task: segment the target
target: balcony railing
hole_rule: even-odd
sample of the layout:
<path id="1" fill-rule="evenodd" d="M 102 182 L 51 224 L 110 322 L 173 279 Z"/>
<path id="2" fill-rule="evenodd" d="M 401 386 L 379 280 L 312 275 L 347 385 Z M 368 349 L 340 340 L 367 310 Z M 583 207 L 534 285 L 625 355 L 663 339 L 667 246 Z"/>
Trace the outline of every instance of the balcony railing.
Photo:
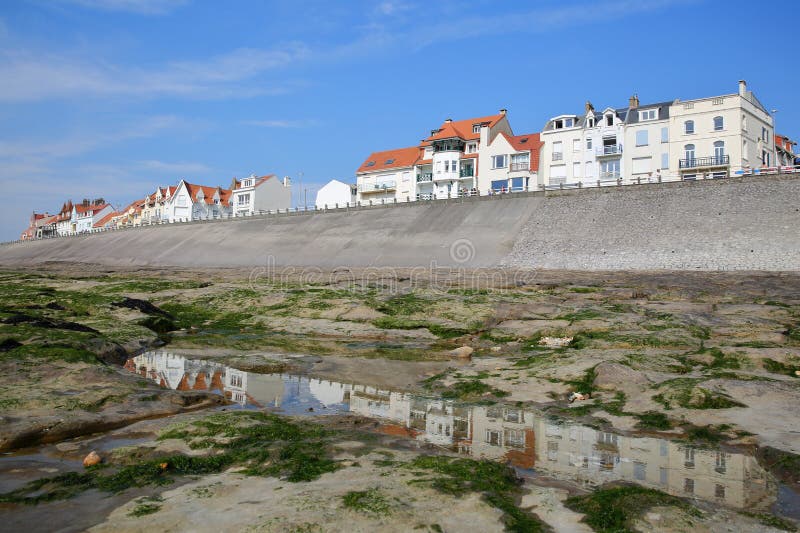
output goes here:
<path id="1" fill-rule="evenodd" d="M 462 168 L 459 173 L 460 178 L 474 177 L 474 168 L 472 167 L 468 167 L 466 168 Z"/>
<path id="2" fill-rule="evenodd" d="M 723 155 L 721 156 L 717 156 L 683 159 L 679 160 L 679 169 L 689 169 L 705 167 L 710 167 L 729 166 L 729 155 Z"/>
<path id="3" fill-rule="evenodd" d="M 358 191 L 362 193 L 368 193 L 381 192 L 395 189 L 396 185 L 395 181 L 388 181 L 379 183 L 371 184 L 362 184 L 358 186 Z"/>
<path id="4" fill-rule="evenodd" d="M 601 172 L 599 177 L 603 180 L 612 179 L 619 179 L 620 177 L 620 172 L 618 171 L 607 171 L 605 172 Z"/>
<path id="5" fill-rule="evenodd" d="M 622 145 L 617 144 L 613 145 L 608 145 L 600 146 L 596 147 L 596 152 L 595 152 L 597 156 L 602 156 L 617 155 L 622 154 L 623 149 Z"/>
<path id="6" fill-rule="evenodd" d="M 510 165 L 510 171 L 525 171 L 529 170 L 530 166 L 530 164 L 527 160 L 523 162 L 512 162 Z"/>
<path id="7" fill-rule="evenodd" d="M 417 175 L 417 182 L 428 182 L 432 181 L 433 177 L 433 173 L 421 173 Z"/>

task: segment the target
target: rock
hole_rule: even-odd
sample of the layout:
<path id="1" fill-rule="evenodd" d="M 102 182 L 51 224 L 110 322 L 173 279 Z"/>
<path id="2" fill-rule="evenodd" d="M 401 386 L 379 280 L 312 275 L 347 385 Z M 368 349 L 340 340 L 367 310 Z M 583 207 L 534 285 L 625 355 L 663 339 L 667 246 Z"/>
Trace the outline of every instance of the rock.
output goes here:
<path id="1" fill-rule="evenodd" d="M 542 337 L 538 343 L 541 346 L 545 346 L 551 348 L 558 348 L 568 346 L 572 341 L 574 337 Z"/>
<path id="2" fill-rule="evenodd" d="M 148 301 L 134 298 L 125 297 L 122 301 L 111 303 L 111 306 L 136 310 L 148 315 L 156 315 L 172 319 L 173 317 L 171 314 L 159 308 Z"/>
<path id="3" fill-rule="evenodd" d="M 100 338 L 93 338 L 85 342 L 85 348 L 96 355 L 98 359 L 111 364 L 123 365 L 130 357 L 127 351 L 119 344 Z"/>
<path id="4" fill-rule="evenodd" d="M 693 354 L 687 357 L 688 359 L 696 363 L 701 364 L 705 366 L 710 366 L 715 360 L 712 354 L 704 353 L 702 354 Z"/>
<path id="5" fill-rule="evenodd" d="M 103 460 L 96 451 L 92 451 L 84 458 L 83 463 L 84 467 L 90 467 L 98 464 Z"/>
<path id="6" fill-rule="evenodd" d="M 473 352 L 473 348 L 468 346 L 462 346 L 448 352 L 450 355 L 462 359 L 470 359 Z"/>
<path id="7" fill-rule="evenodd" d="M 499 346 L 494 346 L 490 348 L 491 352 L 495 353 L 500 352 L 502 348 Z"/>
<path id="8" fill-rule="evenodd" d="M 619 363 L 606 361 L 599 364 L 595 367 L 595 377 L 593 384 L 595 387 L 603 389 L 623 389 L 632 386 L 639 388 L 646 388 L 650 383 L 649 379 L 641 372 Z"/>
<path id="9" fill-rule="evenodd" d="M 570 403 L 572 403 L 577 400 L 580 401 L 586 400 L 591 398 L 591 394 L 585 394 L 581 392 L 574 392 L 569 395 L 568 399 Z"/>
<path id="10" fill-rule="evenodd" d="M 10 338 L 5 338 L 0 344 L 0 352 L 7 352 L 12 350 L 18 347 L 22 346 L 22 344 L 15 340 Z"/>

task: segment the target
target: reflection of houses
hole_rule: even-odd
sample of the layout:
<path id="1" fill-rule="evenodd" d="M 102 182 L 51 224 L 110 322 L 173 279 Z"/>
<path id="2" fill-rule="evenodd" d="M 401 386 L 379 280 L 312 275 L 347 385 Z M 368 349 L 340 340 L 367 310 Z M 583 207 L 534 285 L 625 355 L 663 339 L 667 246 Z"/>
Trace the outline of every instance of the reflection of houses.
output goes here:
<path id="1" fill-rule="evenodd" d="M 472 419 L 473 433 L 471 455 L 483 458 L 498 459 L 502 458 L 518 467 L 531 468 L 535 465 L 535 448 L 534 417 L 533 413 L 506 406 L 491 406 L 489 407 L 477 407 L 472 410 Z"/>
<path id="2" fill-rule="evenodd" d="M 182 356 L 164 351 L 148 352 L 129 360 L 126 364 L 127 369 L 153 381 L 166 388 L 185 391 L 192 390 L 201 390 L 217 393 L 242 406 L 251 405 L 259 407 L 270 406 L 280 406 L 284 392 L 284 383 L 281 375 L 269 374 L 254 374 L 231 368 L 218 363 L 188 359 Z"/>
<path id="3" fill-rule="evenodd" d="M 538 420 L 536 430 L 540 437 L 537 444 L 538 468 L 554 475 L 562 474 L 577 482 L 593 485 L 619 480 L 630 481 L 682 497 L 694 497 L 739 508 L 748 507 L 765 501 L 775 492 L 766 474 L 754 457 L 717 450 L 694 449 L 677 442 L 654 438 L 628 437 L 577 425 L 558 425 L 545 420 Z"/>

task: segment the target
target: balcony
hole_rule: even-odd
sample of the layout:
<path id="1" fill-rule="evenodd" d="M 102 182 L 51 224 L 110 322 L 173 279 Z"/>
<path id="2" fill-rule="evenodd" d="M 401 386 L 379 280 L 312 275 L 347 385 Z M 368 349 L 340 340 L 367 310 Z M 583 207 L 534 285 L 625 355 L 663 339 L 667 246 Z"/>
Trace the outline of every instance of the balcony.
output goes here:
<path id="1" fill-rule="evenodd" d="M 510 170 L 511 172 L 520 171 L 528 171 L 530 167 L 530 163 L 528 161 L 525 161 L 521 162 L 512 162 L 510 165 Z"/>
<path id="2" fill-rule="evenodd" d="M 417 179 L 416 180 L 418 183 L 423 182 L 429 182 L 433 180 L 433 174 L 431 173 L 421 173 L 417 175 Z"/>
<path id="3" fill-rule="evenodd" d="M 605 171 L 600 173 L 600 176 L 601 180 L 618 179 L 622 176 L 621 175 L 619 171 Z"/>
<path id="4" fill-rule="evenodd" d="M 472 167 L 465 167 L 467 168 L 462 168 L 459 173 L 459 177 L 462 178 L 467 178 L 474 177 L 474 168 Z"/>
<path id="5" fill-rule="evenodd" d="M 563 153 L 561 152 L 553 152 L 552 155 L 552 161 L 559 161 L 563 160 Z"/>
<path id="6" fill-rule="evenodd" d="M 679 159 L 679 169 L 695 169 L 699 168 L 722 167 L 729 166 L 729 155 L 723 155 L 721 156 L 716 156 L 696 158 Z"/>
<path id="7" fill-rule="evenodd" d="M 396 185 L 395 181 L 388 181 L 379 183 L 371 184 L 362 184 L 358 186 L 358 191 L 363 194 L 372 193 L 384 192 L 396 189 Z"/>
<path id="8" fill-rule="evenodd" d="M 622 154 L 623 150 L 623 146 L 619 144 L 610 145 L 598 146 L 595 151 L 595 155 L 599 157 L 608 156 L 618 156 Z"/>

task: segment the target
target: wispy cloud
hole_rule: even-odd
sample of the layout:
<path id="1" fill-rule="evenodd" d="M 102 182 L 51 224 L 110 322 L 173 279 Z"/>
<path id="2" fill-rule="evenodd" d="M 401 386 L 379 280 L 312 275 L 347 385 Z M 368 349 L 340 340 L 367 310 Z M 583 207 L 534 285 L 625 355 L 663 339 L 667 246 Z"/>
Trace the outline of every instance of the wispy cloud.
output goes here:
<path id="1" fill-rule="evenodd" d="M 20 161 L 33 158 L 58 158 L 78 155 L 89 152 L 97 148 L 132 139 L 150 137 L 162 131 L 179 126 L 184 122 L 177 117 L 170 115 L 148 117 L 137 123 L 118 128 L 112 131 L 98 132 L 83 135 L 73 134 L 60 139 L 40 141 L 32 140 L 0 141 L 0 164 L 9 159 Z"/>
<path id="2" fill-rule="evenodd" d="M 179 176 L 205 174 L 211 172 L 211 168 L 206 165 L 201 163 L 183 162 L 166 162 L 155 160 L 140 161 L 141 166 L 146 169 L 151 170 L 170 175 L 168 178 Z"/>
<path id="3" fill-rule="evenodd" d="M 245 125 L 270 128 L 303 128 L 312 126 L 318 123 L 317 121 L 312 119 L 288 120 L 281 120 L 250 120 L 242 121 L 241 124 Z"/>
<path id="4" fill-rule="evenodd" d="M 144 15 L 162 15 L 170 12 L 188 3 L 188 0 L 61 0 L 61 2 L 75 5 L 86 8 L 107 11 L 126 12 Z"/>
<path id="5" fill-rule="evenodd" d="M 98 96 L 185 96 L 201 98 L 244 97 L 260 94 L 279 93 L 289 90 L 289 84 L 277 83 L 271 86 L 246 82 L 265 72 L 288 65 L 307 56 L 308 49 L 301 43 L 294 43 L 275 49 L 242 48 L 202 60 L 171 62 L 151 69 L 123 67 L 106 63 L 55 55 L 44 55 L 19 52 L 0 53 L 0 78 L 5 82 L 0 85 L 0 101 L 32 101 L 52 98 Z"/>

